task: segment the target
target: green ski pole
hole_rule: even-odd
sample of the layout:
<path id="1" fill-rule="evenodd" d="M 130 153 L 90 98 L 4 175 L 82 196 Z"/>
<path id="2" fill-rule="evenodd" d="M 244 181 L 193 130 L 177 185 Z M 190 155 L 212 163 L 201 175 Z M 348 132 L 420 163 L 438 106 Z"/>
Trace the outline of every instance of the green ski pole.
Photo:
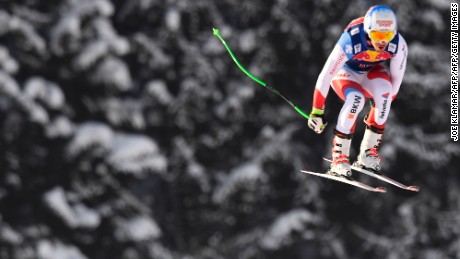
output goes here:
<path id="1" fill-rule="evenodd" d="M 234 61 L 241 70 L 248 76 L 253 80 L 265 87 L 282 98 L 301 115 L 305 118 L 308 119 L 310 118 L 309 115 L 285 97 L 276 89 L 271 86 L 268 85 L 263 81 L 250 73 L 246 68 L 242 66 L 226 42 L 220 34 L 218 29 L 214 28 L 213 29 L 213 33 L 219 38 L 226 48 L 228 52 Z"/>

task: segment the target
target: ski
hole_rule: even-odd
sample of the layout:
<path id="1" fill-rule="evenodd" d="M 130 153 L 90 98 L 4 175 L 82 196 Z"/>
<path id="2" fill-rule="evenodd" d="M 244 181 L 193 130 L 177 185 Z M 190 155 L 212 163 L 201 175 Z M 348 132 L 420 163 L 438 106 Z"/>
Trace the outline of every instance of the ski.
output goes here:
<path id="1" fill-rule="evenodd" d="M 397 181 L 391 178 L 384 175 L 375 173 L 373 172 L 351 164 L 351 168 L 356 171 L 360 172 L 377 179 L 388 183 L 403 189 L 416 192 L 419 192 L 420 188 L 417 186 L 408 186 Z M 327 158 L 322 158 L 328 162 L 332 162 L 332 160 Z"/>
<path id="2" fill-rule="evenodd" d="M 346 178 L 342 176 L 338 176 L 325 173 L 318 173 L 310 171 L 304 170 L 299 170 L 304 173 L 313 175 L 344 183 L 363 189 L 368 191 L 384 193 L 387 191 L 384 187 L 373 187 L 365 184 L 356 180 L 351 180 Z"/>
<path id="3" fill-rule="evenodd" d="M 352 165 L 351 168 L 356 171 L 360 172 L 375 178 L 386 182 L 403 189 L 416 192 L 419 192 L 420 188 L 417 186 L 408 186 L 401 183 L 393 179 L 381 174 L 377 174 L 371 171 Z"/>

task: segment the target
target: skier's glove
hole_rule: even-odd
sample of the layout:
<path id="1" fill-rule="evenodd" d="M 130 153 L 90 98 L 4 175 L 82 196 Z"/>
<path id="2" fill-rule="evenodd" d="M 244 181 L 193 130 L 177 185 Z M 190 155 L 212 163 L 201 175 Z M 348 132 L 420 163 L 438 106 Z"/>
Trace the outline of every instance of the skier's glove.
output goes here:
<path id="1" fill-rule="evenodd" d="M 308 126 L 314 131 L 318 134 L 321 134 L 326 126 L 327 124 L 326 120 L 323 118 L 324 112 L 324 110 L 320 109 L 313 108 L 311 113 L 310 114 L 310 118 L 308 121 Z"/>

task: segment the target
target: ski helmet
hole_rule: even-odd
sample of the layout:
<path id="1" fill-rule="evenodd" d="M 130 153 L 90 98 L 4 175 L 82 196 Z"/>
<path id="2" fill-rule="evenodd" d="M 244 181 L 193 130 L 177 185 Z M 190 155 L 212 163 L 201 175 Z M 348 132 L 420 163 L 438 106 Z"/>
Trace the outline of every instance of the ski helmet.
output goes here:
<path id="1" fill-rule="evenodd" d="M 396 16 L 392 9 L 387 6 L 381 5 L 377 5 L 371 7 L 366 14 L 364 18 L 364 30 L 370 37 L 372 40 L 371 33 L 376 33 L 378 40 L 382 40 L 387 41 L 391 40 L 395 35 L 397 31 L 397 21 Z M 382 31 L 386 34 L 381 34 Z"/>

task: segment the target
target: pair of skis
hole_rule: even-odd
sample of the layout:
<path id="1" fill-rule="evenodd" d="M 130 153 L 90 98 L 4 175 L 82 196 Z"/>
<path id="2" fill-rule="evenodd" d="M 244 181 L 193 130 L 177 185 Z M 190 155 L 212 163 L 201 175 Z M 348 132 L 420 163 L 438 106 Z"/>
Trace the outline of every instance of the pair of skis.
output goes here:
<path id="1" fill-rule="evenodd" d="M 384 193 L 387 190 L 383 187 L 376 187 L 370 186 L 354 179 L 342 176 L 325 173 L 318 173 L 310 171 L 305 170 L 301 170 L 301 172 L 337 181 L 351 185 L 368 191 Z M 407 186 L 393 179 L 383 175 L 375 173 L 371 171 L 352 165 L 351 164 L 351 168 L 355 171 L 360 172 L 377 179 L 388 183 L 403 189 L 411 191 L 418 192 L 420 187 L 416 186 Z M 327 161 L 332 162 L 330 159 L 323 158 Z"/>

